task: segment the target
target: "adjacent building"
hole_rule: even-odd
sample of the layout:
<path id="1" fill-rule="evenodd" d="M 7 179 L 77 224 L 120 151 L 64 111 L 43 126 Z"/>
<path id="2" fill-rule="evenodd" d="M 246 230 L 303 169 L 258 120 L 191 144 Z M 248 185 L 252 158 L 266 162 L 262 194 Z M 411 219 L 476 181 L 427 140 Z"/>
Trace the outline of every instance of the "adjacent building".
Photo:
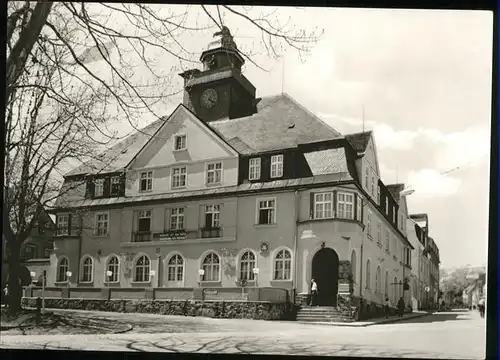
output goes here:
<path id="1" fill-rule="evenodd" d="M 339 293 L 347 292 L 376 304 L 381 304 L 387 295 L 393 304 L 402 296 L 410 275 L 412 245 L 407 238 L 407 199 L 400 194 L 403 184 L 385 185 L 381 178 L 375 140 L 372 131 L 343 135 L 322 121 L 286 94 L 262 98 L 256 97 L 256 88 L 240 71 L 244 61 L 233 42 L 225 42 L 222 46 L 204 51 L 200 57 L 204 70 L 193 69 L 180 74 L 184 79 L 184 100 L 170 115 L 157 121 L 121 142 L 94 160 L 66 174 L 63 189 L 64 193 L 58 201 L 56 231 L 49 278 L 50 286 L 141 288 L 167 288 L 181 296 L 188 290 L 199 287 L 223 290 L 238 287 L 244 279 L 248 286 L 285 289 L 299 296 L 309 293 L 310 279 L 315 278 L 320 290 L 320 305 L 336 305 Z"/>

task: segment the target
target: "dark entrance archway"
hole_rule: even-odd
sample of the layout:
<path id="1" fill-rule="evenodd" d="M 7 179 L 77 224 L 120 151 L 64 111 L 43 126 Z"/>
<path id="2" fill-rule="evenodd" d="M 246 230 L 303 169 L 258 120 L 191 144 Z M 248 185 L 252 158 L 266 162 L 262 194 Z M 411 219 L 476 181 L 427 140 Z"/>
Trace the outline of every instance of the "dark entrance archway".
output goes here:
<path id="1" fill-rule="evenodd" d="M 336 306 L 337 304 L 338 283 L 339 269 L 339 258 L 337 253 L 331 248 L 323 248 L 314 255 L 312 262 L 312 278 L 314 278 L 317 284 L 318 288 L 317 305 L 324 306 Z"/>

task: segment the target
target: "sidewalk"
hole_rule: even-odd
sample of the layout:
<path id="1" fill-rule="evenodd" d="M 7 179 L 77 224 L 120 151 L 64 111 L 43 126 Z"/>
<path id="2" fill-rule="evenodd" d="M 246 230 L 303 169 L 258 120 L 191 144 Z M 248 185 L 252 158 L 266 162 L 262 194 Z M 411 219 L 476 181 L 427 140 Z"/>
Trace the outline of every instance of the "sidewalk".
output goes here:
<path id="1" fill-rule="evenodd" d="M 414 312 L 405 315 L 401 318 L 397 316 L 392 316 L 387 319 L 385 318 L 381 318 L 368 321 L 348 322 L 316 322 L 312 323 L 300 322 L 298 322 L 302 324 L 315 325 L 327 325 L 334 326 L 357 327 L 365 327 L 373 325 L 385 324 L 398 322 L 421 317 L 433 314 L 429 312 L 414 311 Z"/>

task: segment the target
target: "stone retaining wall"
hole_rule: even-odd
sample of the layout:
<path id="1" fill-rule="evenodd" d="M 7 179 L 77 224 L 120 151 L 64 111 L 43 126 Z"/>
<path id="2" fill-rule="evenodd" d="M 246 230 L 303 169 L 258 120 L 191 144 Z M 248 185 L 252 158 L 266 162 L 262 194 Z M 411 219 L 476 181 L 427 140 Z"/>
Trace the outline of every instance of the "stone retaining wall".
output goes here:
<path id="1" fill-rule="evenodd" d="M 289 303 L 258 302 L 246 301 L 205 301 L 187 300 L 183 301 L 177 300 L 113 300 L 91 299 L 73 299 L 45 298 L 45 307 L 56 309 L 69 309 L 137 313 L 147 313 L 169 315 L 196 316 L 201 316 L 219 318 L 239 318 L 269 320 L 295 320 L 297 312 L 297 306 Z M 22 305 L 26 307 L 36 307 L 36 298 L 23 298 Z"/>

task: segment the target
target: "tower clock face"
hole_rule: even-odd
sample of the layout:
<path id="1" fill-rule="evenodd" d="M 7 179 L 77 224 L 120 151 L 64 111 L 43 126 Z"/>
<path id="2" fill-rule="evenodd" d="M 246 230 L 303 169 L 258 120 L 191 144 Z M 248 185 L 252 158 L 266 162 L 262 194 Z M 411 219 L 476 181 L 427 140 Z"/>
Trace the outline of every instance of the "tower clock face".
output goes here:
<path id="1" fill-rule="evenodd" d="M 213 107 L 217 104 L 218 100 L 218 95 L 216 90 L 214 89 L 206 89 L 201 95 L 200 102 L 202 106 L 208 109 Z"/>

